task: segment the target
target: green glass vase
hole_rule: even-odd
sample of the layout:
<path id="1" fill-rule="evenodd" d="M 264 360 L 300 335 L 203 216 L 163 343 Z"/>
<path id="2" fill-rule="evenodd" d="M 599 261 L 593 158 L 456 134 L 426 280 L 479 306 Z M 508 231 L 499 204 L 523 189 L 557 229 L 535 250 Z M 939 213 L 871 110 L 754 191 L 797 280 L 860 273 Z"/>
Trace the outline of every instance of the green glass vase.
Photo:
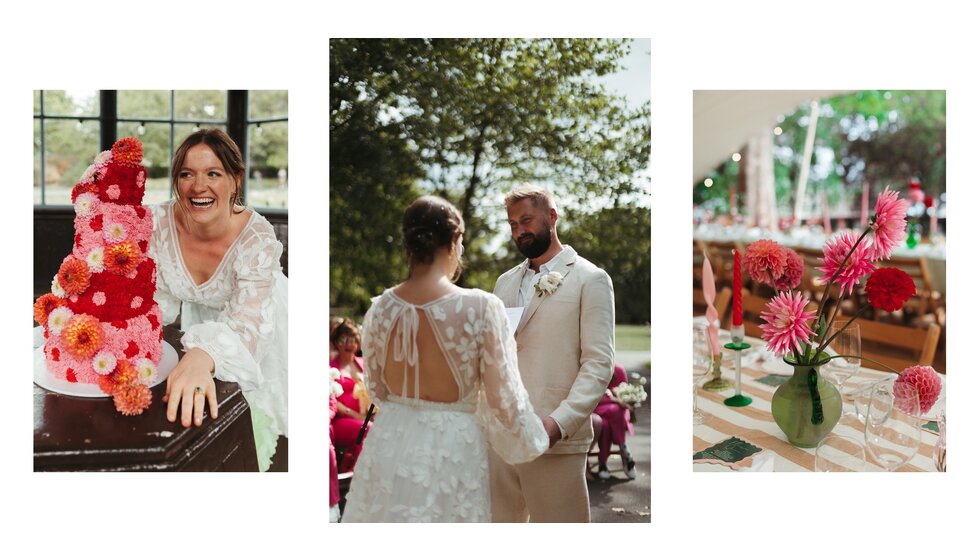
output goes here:
<path id="1" fill-rule="evenodd" d="M 790 379 L 778 387 L 772 398 L 771 409 L 774 420 L 792 445 L 803 448 L 815 448 L 821 440 L 832 431 L 840 419 L 842 411 L 842 399 L 835 386 L 820 375 L 820 369 L 828 360 L 823 360 L 811 365 L 797 365 L 790 357 L 783 360 L 794 368 L 794 372 Z"/>

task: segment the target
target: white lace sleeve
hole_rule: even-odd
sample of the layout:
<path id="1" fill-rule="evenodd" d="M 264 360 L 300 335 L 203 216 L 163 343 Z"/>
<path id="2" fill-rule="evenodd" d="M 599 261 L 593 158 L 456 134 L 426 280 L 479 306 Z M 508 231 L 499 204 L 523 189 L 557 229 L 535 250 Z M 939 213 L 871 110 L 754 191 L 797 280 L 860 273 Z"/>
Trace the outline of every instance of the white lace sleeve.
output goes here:
<path id="1" fill-rule="evenodd" d="M 259 363 L 269 351 L 277 321 L 285 321 L 287 317 L 276 317 L 273 294 L 282 247 L 271 231 L 257 233 L 242 241 L 234 262 L 234 287 L 230 298 L 216 320 L 201 323 L 188 327 L 181 341 L 186 349 L 201 348 L 211 356 L 215 363 L 215 377 L 224 381 L 237 382 L 245 390 L 257 388 L 262 382 L 262 374 Z"/>
<path id="2" fill-rule="evenodd" d="M 482 387 L 477 413 L 492 447 L 503 460 L 512 464 L 527 462 L 537 457 L 548 449 L 549 440 L 541 419 L 535 414 L 527 392 L 520 378 L 515 341 L 510 333 L 503 303 L 497 297 L 488 297 L 481 342 L 480 367 Z"/>
<path id="3" fill-rule="evenodd" d="M 386 343 L 383 332 L 381 331 L 383 312 L 380 308 L 380 297 L 375 297 L 371 307 L 365 316 L 362 331 L 362 347 L 364 359 L 364 368 L 365 384 L 371 401 L 377 403 L 385 401 L 388 395 L 387 388 L 381 379 L 384 361 L 384 347 Z"/>

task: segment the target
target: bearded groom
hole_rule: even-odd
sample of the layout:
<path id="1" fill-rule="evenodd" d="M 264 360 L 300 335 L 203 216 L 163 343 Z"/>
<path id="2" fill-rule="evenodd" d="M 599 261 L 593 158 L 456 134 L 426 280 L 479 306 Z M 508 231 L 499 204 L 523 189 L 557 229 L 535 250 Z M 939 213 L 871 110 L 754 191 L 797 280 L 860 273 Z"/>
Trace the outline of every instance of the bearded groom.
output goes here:
<path id="1" fill-rule="evenodd" d="M 505 201 L 512 238 L 527 260 L 498 277 L 494 290 L 508 308 L 524 308 L 515 334 L 521 376 L 537 414 L 542 417 L 551 441 L 551 449 L 536 460 L 524 464 L 508 465 L 490 451 L 492 521 L 499 522 L 587 522 L 591 519 L 585 472 L 587 453 L 593 439 L 591 415 L 611 379 L 614 363 L 614 300 L 612 284 L 608 274 L 559 241 L 556 228 L 558 213 L 554 200 L 546 189 L 523 185 L 505 196 Z"/>

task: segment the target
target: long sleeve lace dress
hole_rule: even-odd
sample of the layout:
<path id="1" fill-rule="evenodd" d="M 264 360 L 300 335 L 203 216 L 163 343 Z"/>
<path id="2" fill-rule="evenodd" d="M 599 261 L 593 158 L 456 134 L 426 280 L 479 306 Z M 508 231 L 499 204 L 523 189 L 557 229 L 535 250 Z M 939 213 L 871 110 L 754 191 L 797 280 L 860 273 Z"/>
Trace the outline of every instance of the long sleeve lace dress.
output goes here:
<path id="1" fill-rule="evenodd" d="M 250 406 L 260 471 L 267 471 L 279 435 L 287 435 L 287 310 L 287 280 L 279 264 L 283 248 L 268 221 L 253 210 L 246 226 L 227 251 L 211 278 L 199 285 L 195 282 L 186 268 L 180 250 L 174 218 L 174 201 L 151 206 L 154 228 L 148 253 L 157 263 L 157 289 L 154 297 L 163 312 L 164 324 L 172 324 L 180 314 L 183 349 L 200 348 L 208 353 L 215 362 L 215 379 L 239 383 Z"/>
<path id="2" fill-rule="evenodd" d="M 356 468 L 342 521 L 486 522 L 490 520 L 488 445 L 510 464 L 530 461 L 548 449 L 548 439 L 541 421 L 535 414 L 518 372 L 515 340 L 511 334 L 502 301 L 481 290 L 458 290 L 421 306 L 407 303 L 389 289 L 375 299 L 364 320 L 362 344 L 369 395 L 380 408 Z M 431 329 L 461 397 L 456 402 L 437 402 L 418 398 L 420 381 L 427 373 L 419 370 L 419 329 Z M 399 387 L 389 387 L 382 375 L 391 350 L 397 362 L 404 362 L 405 374 Z M 414 393 L 407 389 L 414 370 Z"/>

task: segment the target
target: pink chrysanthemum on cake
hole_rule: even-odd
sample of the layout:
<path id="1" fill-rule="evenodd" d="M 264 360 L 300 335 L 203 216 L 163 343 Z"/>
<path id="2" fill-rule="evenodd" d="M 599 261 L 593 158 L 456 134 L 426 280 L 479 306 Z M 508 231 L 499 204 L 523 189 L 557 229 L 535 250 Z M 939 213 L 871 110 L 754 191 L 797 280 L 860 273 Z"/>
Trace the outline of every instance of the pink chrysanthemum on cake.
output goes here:
<path id="1" fill-rule="evenodd" d="M 787 261 L 787 255 L 784 247 L 772 240 L 762 239 L 747 245 L 743 259 L 743 266 L 753 280 L 762 283 L 771 283 L 772 279 L 781 277 L 784 273 Z"/>
<path id="2" fill-rule="evenodd" d="M 149 405 L 151 398 L 148 384 L 156 379 L 156 368 L 162 354 L 162 330 L 160 309 L 152 299 L 155 288 L 155 264 L 146 255 L 152 233 L 152 216 L 141 204 L 144 191 L 145 171 L 140 165 L 143 156 L 142 147 L 136 138 L 125 138 L 115 143 L 111 149 L 100 153 L 72 190 L 72 200 L 76 214 L 73 252 L 65 258 L 52 282 L 51 292 L 38 299 L 34 307 L 34 319 L 45 328 L 45 363 L 52 376 L 69 382 L 97 384 L 106 394 L 113 396 L 117 409 L 124 414 L 139 414 Z"/>
<path id="3" fill-rule="evenodd" d="M 850 294 L 854 286 L 860 283 L 862 277 L 874 271 L 875 267 L 872 263 L 872 248 L 869 242 L 864 240 L 857 244 L 857 237 L 853 232 L 845 231 L 836 235 L 828 241 L 823 250 L 824 256 L 821 260 L 824 264 L 816 268 L 825 274 L 822 279 L 827 284 L 834 275 L 840 269 L 834 282 L 840 285 L 842 292 Z"/>
<path id="4" fill-rule="evenodd" d="M 873 232 L 872 260 L 880 260 L 890 258 L 891 252 L 905 240 L 906 217 L 909 204 L 908 200 L 900 199 L 898 193 L 887 188 L 877 198 L 875 209 L 875 215 L 871 228 Z"/>
<path id="5" fill-rule="evenodd" d="M 816 317 L 816 312 L 805 310 L 810 301 L 798 292 L 782 292 L 771 299 L 767 306 L 767 311 L 760 315 L 764 322 L 761 326 L 763 333 L 762 338 L 767 341 L 769 350 L 781 356 L 793 349 L 800 351 L 802 346 L 800 341 L 807 342 L 815 333 L 808 327 L 807 323 Z"/>
<path id="6" fill-rule="evenodd" d="M 942 382 L 939 375 L 932 367 L 917 365 L 904 369 L 895 382 L 896 402 L 906 413 L 914 414 L 913 402 L 910 398 L 900 399 L 900 395 L 910 395 L 917 392 L 918 397 L 920 413 L 925 415 L 938 400 L 942 390 Z"/>
<path id="7" fill-rule="evenodd" d="M 801 256 L 794 251 L 788 248 L 784 248 L 786 259 L 786 264 L 782 275 L 775 278 L 775 283 L 774 288 L 778 291 L 788 291 L 798 287 L 802 279 L 804 268 L 804 262 Z"/>

